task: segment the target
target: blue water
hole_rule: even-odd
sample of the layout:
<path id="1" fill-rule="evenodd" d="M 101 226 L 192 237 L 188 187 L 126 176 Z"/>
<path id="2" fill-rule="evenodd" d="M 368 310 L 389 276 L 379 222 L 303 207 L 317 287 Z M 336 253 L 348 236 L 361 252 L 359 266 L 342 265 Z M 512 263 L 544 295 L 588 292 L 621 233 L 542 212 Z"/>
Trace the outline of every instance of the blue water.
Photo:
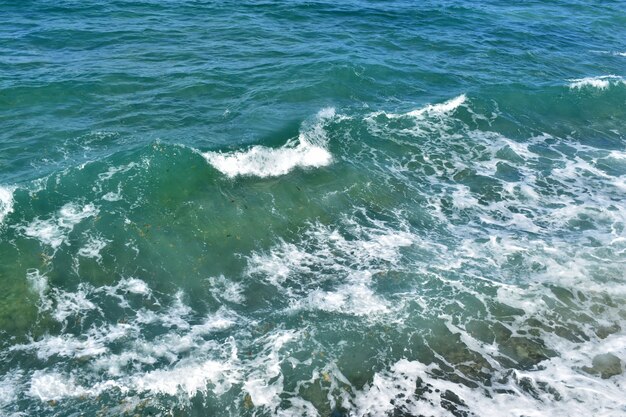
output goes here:
<path id="1" fill-rule="evenodd" d="M 626 1 L 562 1 L 556 2 L 354 1 L 335 3 L 319 1 L 0 2 L 0 414 L 11 416 L 129 415 L 184 416 L 518 416 L 625 415 L 626 294 Z"/>

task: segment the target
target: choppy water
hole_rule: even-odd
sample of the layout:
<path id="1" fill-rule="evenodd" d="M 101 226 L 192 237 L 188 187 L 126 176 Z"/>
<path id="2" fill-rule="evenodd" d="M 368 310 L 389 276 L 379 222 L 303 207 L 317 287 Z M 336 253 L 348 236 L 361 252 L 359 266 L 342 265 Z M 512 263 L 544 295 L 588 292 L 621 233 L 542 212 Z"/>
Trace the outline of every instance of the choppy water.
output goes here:
<path id="1" fill-rule="evenodd" d="M 184 416 L 517 416 L 626 415 L 626 2 L 542 2 L 380 1 L 68 2 L 0 2 L 0 414 L 11 416 L 129 415 Z"/>

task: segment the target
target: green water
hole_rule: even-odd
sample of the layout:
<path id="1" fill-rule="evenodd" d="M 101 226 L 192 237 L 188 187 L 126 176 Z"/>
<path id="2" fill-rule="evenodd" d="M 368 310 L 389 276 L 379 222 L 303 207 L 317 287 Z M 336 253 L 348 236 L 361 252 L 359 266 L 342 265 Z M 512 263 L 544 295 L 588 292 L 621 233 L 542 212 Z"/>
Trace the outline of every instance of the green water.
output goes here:
<path id="1" fill-rule="evenodd" d="M 137 415 L 180 416 L 568 416 L 578 414 L 617 416 L 625 414 L 626 302 L 626 31 L 625 2 L 530 2 L 514 6 L 487 1 L 472 5 L 452 1 L 408 2 L 165 2 L 54 3 L 0 3 L 0 414 L 11 416 Z"/>

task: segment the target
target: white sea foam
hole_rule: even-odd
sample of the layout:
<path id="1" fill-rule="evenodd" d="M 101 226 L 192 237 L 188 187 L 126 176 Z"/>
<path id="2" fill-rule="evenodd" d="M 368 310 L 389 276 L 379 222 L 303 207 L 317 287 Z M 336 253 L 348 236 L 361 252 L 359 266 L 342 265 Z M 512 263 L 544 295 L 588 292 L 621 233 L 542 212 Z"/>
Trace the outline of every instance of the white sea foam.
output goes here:
<path id="1" fill-rule="evenodd" d="M 90 394 L 89 390 L 76 385 L 73 378 L 64 376 L 58 373 L 38 370 L 32 376 L 28 393 L 32 397 L 38 398 L 42 401 L 49 401 L 69 397 L 76 397 Z"/>
<path id="2" fill-rule="evenodd" d="M 43 243 L 48 245 L 56 249 L 64 242 L 66 237 L 63 229 L 58 226 L 54 221 L 42 220 L 35 220 L 24 228 L 25 235 L 39 239 Z"/>
<path id="3" fill-rule="evenodd" d="M 615 75 L 605 75 L 603 76 L 587 77 L 580 79 L 575 79 L 569 80 L 570 82 L 569 87 L 572 89 L 581 89 L 587 87 L 595 88 L 600 89 L 606 89 L 612 85 L 625 84 L 626 86 L 626 81 L 623 77 Z"/>
<path id="4" fill-rule="evenodd" d="M 232 303 L 241 304 L 245 301 L 245 297 L 243 293 L 244 289 L 243 285 L 239 282 L 236 282 L 229 280 L 222 275 L 218 277 L 211 277 L 209 281 L 211 285 L 211 293 L 215 298 L 227 301 Z"/>
<path id="5" fill-rule="evenodd" d="M 122 196 L 120 192 L 109 192 L 102 196 L 102 199 L 111 202 L 113 202 L 122 200 Z"/>
<path id="6" fill-rule="evenodd" d="M 242 388 L 249 394 L 254 405 L 258 407 L 277 407 L 279 400 L 279 396 L 283 391 L 283 376 L 280 367 L 283 358 L 281 358 L 281 349 L 287 344 L 291 342 L 299 336 L 295 331 L 284 331 L 270 334 L 265 337 L 263 353 L 250 365 L 252 370 L 247 376 Z"/>
<path id="7" fill-rule="evenodd" d="M 128 292 L 142 295 L 147 297 L 151 296 L 151 290 L 147 284 L 142 280 L 135 278 L 121 279 L 118 284 L 114 288 L 115 290 L 119 290 L 123 292 Z"/>
<path id="8" fill-rule="evenodd" d="M 102 258 L 100 253 L 102 249 L 104 249 L 109 242 L 107 239 L 91 236 L 88 241 L 84 246 L 79 249 L 78 254 L 79 256 L 96 259 L 100 261 Z"/>
<path id="9" fill-rule="evenodd" d="M 89 295 L 93 290 L 93 288 L 85 284 L 80 284 L 78 290 L 75 292 L 67 292 L 55 289 L 54 294 L 56 306 L 52 316 L 59 322 L 65 322 L 68 317 L 79 315 L 86 311 L 99 309 L 93 302 L 89 300 Z"/>
<path id="10" fill-rule="evenodd" d="M 284 348 L 299 336 L 294 331 L 276 331 L 260 339 L 261 353 L 242 362 L 234 338 L 229 338 L 222 344 L 196 337 L 188 345 L 178 346 L 183 340 L 170 340 L 177 335 L 171 333 L 150 343 L 136 341 L 133 348 L 117 355 L 111 354 L 104 349 L 96 350 L 89 369 L 100 377 L 100 382 L 87 385 L 79 381 L 76 374 L 53 371 L 35 371 L 31 376 L 27 395 L 44 401 L 59 400 L 75 397 L 94 397 L 107 390 L 114 390 L 124 393 L 146 393 L 179 397 L 185 401 L 199 394 L 205 394 L 210 391 L 219 396 L 231 390 L 234 385 L 242 385 L 256 407 L 268 407 L 275 410 L 280 400 L 279 396 L 283 391 L 282 362 L 289 357 L 283 353 Z M 129 373 L 122 371 L 132 360 L 135 369 L 138 364 L 151 365 L 155 363 L 155 355 L 162 356 L 165 351 L 171 352 L 172 365 L 143 372 L 135 370 Z M 84 347 L 66 343 L 60 344 L 53 354 L 80 357 Z M 307 407 L 305 403 L 294 399 L 292 409 Z M 196 354 L 181 359 L 178 355 L 192 351 Z M 42 349 L 42 344 L 32 344 L 31 349 Z M 218 355 L 208 359 L 207 355 Z"/>
<path id="11" fill-rule="evenodd" d="M 478 205 L 478 201 L 471 193 L 469 187 L 465 186 L 460 186 L 454 190 L 452 194 L 453 202 L 457 208 L 462 209 L 473 208 Z"/>
<path id="12" fill-rule="evenodd" d="M 21 228 L 25 235 L 31 237 L 38 239 L 39 241 L 56 249 L 67 241 L 68 235 L 78 223 L 87 218 L 96 216 L 99 211 L 93 204 L 89 204 L 82 206 L 75 203 L 68 203 L 61 208 L 52 218 L 46 220 L 36 219 L 27 225 Z"/>
<path id="13" fill-rule="evenodd" d="M 304 416 L 309 417 L 319 417 L 319 412 L 311 402 L 295 397 L 297 398 L 290 398 L 288 402 L 290 407 L 283 409 L 279 409 L 275 411 L 274 415 L 278 417 L 300 417 Z"/>
<path id="14" fill-rule="evenodd" d="M 498 384 L 478 389 L 447 381 L 434 366 L 404 359 L 376 375 L 355 398 L 348 414 L 358 416 L 383 415 L 397 407 L 411 415 L 448 415 L 442 394 L 448 390 L 457 394 L 465 404 L 457 408 L 478 415 L 568 415 L 585 413 L 592 415 L 621 415 L 626 406 L 620 392 L 626 384 L 623 372 L 606 380 L 585 372 L 597 354 L 608 353 L 624 358 L 623 299 L 626 295 L 623 270 L 626 238 L 624 228 L 626 208 L 623 203 L 624 177 L 605 171 L 606 164 L 621 163 L 621 151 L 608 151 L 545 135 L 514 141 L 494 133 L 475 130 L 452 117 L 419 120 L 413 129 L 375 117 L 369 120 L 371 130 L 419 155 L 436 173 L 420 176 L 418 182 L 409 174 L 420 167 L 420 159 L 396 154 L 396 161 L 376 149 L 372 151 L 381 165 L 391 164 L 395 169 L 380 173 L 424 194 L 440 191 L 440 197 L 429 199 L 433 216 L 456 240 L 448 250 L 434 246 L 419 249 L 432 249 L 424 264 L 414 264 L 414 270 L 432 274 L 457 294 L 448 301 L 424 299 L 419 303 L 427 316 L 433 309 L 465 346 L 481 355 L 495 370 L 487 371 Z M 468 313 L 459 294 L 475 297 L 485 307 L 492 302 L 491 297 L 474 289 L 473 285 L 497 288 L 497 300 L 524 313 L 514 319 L 488 318 L 525 337 L 544 326 L 539 339 L 558 356 L 544 360 L 531 370 L 509 370 L 495 359 L 502 354 L 500 342 L 485 343 L 474 338 L 463 326 L 452 325 Z M 593 316 L 597 327 L 601 324 L 618 332 L 601 341 L 578 314 Z M 610 76 L 584 81 L 572 88 L 609 86 L 625 82 L 621 77 Z M 472 176 L 478 174 L 492 182 L 487 192 L 465 185 L 460 173 Z M 516 170 L 517 180 L 501 181 L 497 171 L 501 162 Z M 552 286 L 583 296 L 563 301 L 551 294 Z M 558 333 L 569 326 L 580 329 L 587 335 L 580 340 Z M 414 395 L 416 382 L 425 381 L 429 387 L 419 398 Z M 331 309 L 346 302 L 344 296 L 325 299 Z M 466 282 L 447 279 L 449 269 Z M 453 153 L 441 148 L 441 142 L 457 148 Z M 457 367 L 441 354 L 439 360 L 453 368 Z M 525 347 L 517 347 L 517 354 L 528 355 Z M 401 158 L 410 163 L 410 168 L 397 161 Z M 411 302 L 421 295 L 417 288 Z M 411 135 L 420 139 L 418 144 L 410 140 Z M 453 316 L 447 315 L 447 309 L 458 312 Z M 577 230 L 578 223 L 583 223 L 584 230 Z M 602 313 L 594 310 L 603 304 Z M 452 204 L 441 204 L 444 198 Z M 453 176 L 457 183 L 449 184 Z"/>
<path id="15" fill-rule="evenodd" d="M 413 415 L 421 415 L 432 414 L 433 411 L 440 413 L 440 407 L 426 403 L 425 406 L 409 403 L 405 405 L 405 401 L 399 400 L 402 398 L 413 399 L 416 387 L 418 378 L 426 375 L 426 371 L 428 367 L 418 362 L 413 362 L 403 359 L 392 366 L 389 372 L 376 373 L 371 383 L 366 386 L 363 390 L 358 392 L 354 398 L 355 406 L 354 415 L 359 416 L 383 416 L 393 411 L 394 407 L 394 402 L 399 402 L 400 408 L 404 405 Z"/>
<path id="16" fill-rule="evenodd" d="M 189 316 L 192 310 L 183 303 L 183 293 L 177 293 L 167 309 L 153 313 L 152 323 L 161 323 L 168 331 L 149 340 L 144 339 L 141 326 L 145 324 L 140 310 L 127 321 L 113 324 L 96 321 L 78 335 L 63 333 L 56 335 L 45 335 L 39 339 L 10 347 L 10 351 L 33 352 L 40 361 L 53 360 L 57 362 L 62 358 L 77 359 L 88 365 L 80 372 L 53 370 L 35 371 L 30 378 L 27 394 L 42 401 L 59 400 L 74 397 L 92 397 L 112 388 L 124 393 L 132 392 L 137 393 L 145 392 L 190 398 L 199 393 L 206 393 L 209 389 L 218 396 L 227 391 L 236 383 L 241 383 L 242 366 L 239 362 L 236 343 L 232 337 L 221 343 L 210 339 L 212 333 L 230 328 L 236 324 L 238 317 L 234 312 L 224 308 L 208 315 L 199 322 L 192 322 Z M 59 321 L 79 312 L 82 317 L 96 312 L 95 317 L 107 314 L 96 301 L 103 295 L 118 298 L 131 294 L 151 296 L 152 292 L 143 281 L 134 278 L 120 280 L 116 285 L 93 288 L 82 285 L 73 293 L 54 291 L 51 296 L 60 306 L 55 313 Z M 165 360 L 171 365 L 151 369 L 159 360 Z M 132 312 L 130 299 L 122 303 Z M 101 382 L 83 382 L 95 376 Z M 120 343 L 126 348 L 118 353 Z M 110 346 L 117 346 L 113 352 Z"/>
<path id="17" fill-rule="evenodd" d="M 558 352 L 558 356 L 541 361 L 541 365 L 527 370 L 506 371 L 493 359 L 499 355 L 497 345 L 476 340 L 464 329 L 451 324 L 449 317 L 450 330 L 460 335 L 461 340 L 474 352 L 480 353 L 494 368 L 493 384 L 479 389 L 469 387 L 440 377 L 439 366 L 435 364 L 426 365 L 416 361 L 401 359 L 390 367 L 375 374 L 372 381 L 354 396 L 350 415 L 361 416 L 384 415 L 396 409 L 412 415 L 448 415 L 446 410 L 451 403 L 449 394 L 454 392 L 455 408 L 463 412 L 478 415 L 497 415 L 512 416 L 527 415 L 538 416 L 547 414 L 561 416 L 583 413 L 594 415 L 620 415 L 626 405 L 621 392 L 626 382 L 622 364 L 621 372 L 606 379 L 592 373 L 591 362 L 601 354 L 611 354 L 622 358 L 626 352 L 626 335 L 622 332 L 611 335 L 605 339 L 593 338 L 585 343 L 572 341 L 548 332 L 543 336 L 549 347 Z M 528 292 L 508 287 L 514 290 L 503 299 L 509 305 L 525 309 L 527 316 L 511 326 L 512 330 L 523 329 L 522 321 L 529 316 L 536 316 L 550 307 L 528 300 Z M 448 366 L 455 367 L 441 356 L 440 359 Z M 420 394 L 415 396 L 416 384 Z"/>
<path id="18" fill-rule="evenodd" d="M 139 164 L 135 162 L 132 162 L 126 165 L 110 167 L 107 171 L 98 175 L 100 180 L 107 180 L 111 179 L 115 175 L 121 173 L 125 173 L 139 166 Z"/>
<path id="19" fill-rule="evenodd" d="M 29 269 L 27 271 L 26 278 L 34 292 L 36 292 L 39 296 L 43 298 L 48 288 L 48 280 L 46 275 L 41 273 L 38 269 Z"/>
<path id="20" fill-rule="evenodd" d="M 0 225 L 2 225 L 5 217 L 9 214 L 13 212 L 14 198 L 13 196 L 14 190 L 12 187 L 0 186 Z"/>
<path id="21" fill-rule="evenodd" d="M 147 284 L 147 283 L 142 280 L 133 277 L 121 279 L 116 285 L 110 286 L 103 286 L 97 289 L 97 292 L 103 292 L 109 296 L 117 299 L 120 306 L 124 308 L 130 308 L 126 295 L 130 293 L 140 295 L 144 298 L 148 299 L 152 298 L 152 291 Z"/>
<path id="22" fill-rule="evenodd" d="M 400 264 L 401 250 L 415 243 L 415 237 L 407 231 L 394 229 L 383 222 L 372 220 L 366 227 L 348 216 L 344 220 L 343 225 L 346 229 L 343 234 L 337 229 L 317 224 L 311 225 L 310 229 L 305 232 L 303 241 L 298 244 L 283 242 L 276 246 L 266 253 L 253 253 L 248 260 L 248 275 L 261 276 L 264 280 L 277 288 L 289 299 L 289 311 L 308 310 L 319 310 L 335 313 L 366 317 L 375 320 L 383 317 L 395 309 L 387 301 L 372 289 L 373 275 L 384 273 Z M 352 233 L 352 239 L 347 238 L 344 233 Z M 324 284 L 329 288 L 320 288 Z"/>
<path id="23" fill-rule="evenodd" d="M 6 374 L 0 377 L 0 411 L 4 411 L 6 407 L 8 407 L 16 402 L 18 395 L 18 391 L 20 387 L 20 383 L 23 376 L 22 371 L 18 370 L 11 370 Z M 21 414 L 14 414 L 14 416 L 18 416 Z"/>
<path id="24" fill-rule="evenodd" d="M 125 336 L 135 329 L 133 326 L 121 323 L 115 325 L 89 329 L 84 335 L 78 336 L 67 334 L 55 336 L 46 335 L 41 340 L 35 341 L 31 341 L 29 344 L 12 346 L 10 350 L 34 351 L 39 359 L 46 360 L 53 356 L 76 358 L 81 358 L 98 356 L 108 352 L 108 344 Z"/>
<path id="25" fill-rule="evenodd" d="M 248 274 L 253 275 L 257 274 L 265 275 L 268 281 L 275 285 L 280 286 L 290 276 L 294 274 L 309 274 L 315 270 L 339 272 L 350 274 L 369 268 L 376 271 L 375 265 L 379 262 L 387 262 L 395 265 L 399 260 L 401 248 L 409 246 L 414 242 L 414 237 L 407 231 L 393 229 L 381 222 L 376 221 L 370 226 L 363 226 L 349 218 L 345 218 L 345 224 L 351 232 L 357 234 L 361 239 L 348 239 L 336 229 L 319 224 L 312 225 L 305 235 L 307 239 L 300 246 L 292 243 L 283 242 L 274 248 L 268 253 L 254 253 L 250 256 L 248 264 Z"/>
<path id="26" fill-rule="evenodd" d="M 149 366 L 163 359 L 172 364 L 178 363 L 181 358 L 191 354 L 185 366 L 189 365 L 189 360 L 194 360 L 200 365 L 206 361 L 205 355 L 212 352 L 219 353 L 222 362 L 229 358 L 233 359 L 236 355 L 236 347 L 229 341 L 225 346 L 205 338 L 214 332 L 229 329 L 237 323 L 237 316 L 232 312 L 221 308 L 218 312 L 208 315 L 200 324 L 192 324 L 186 321 L 184 314 L 173 321 L 185 324 L 177 328 L 171 328 L 168 332 L 149 341 L 142 339 L 140 332 L 140 326 L 146 322 L 142 320 L 141 314 L 137 314 L 137 318 L 131 323 L 134 337 L 132 342 L 125 351 L 118 354 L 109 354 L 98 357 L 93 363 L 94 369 L 99 372 L 105 372 L 116 379 L 126 377 L 124 370 L 131 362 Z M 155 314 L 150 324 L 162 323 L 166 325 L 172 322 L 171 311 L 164 314 Z M 143 373 L 133 373 L 131 379 L 143 378 Z M 177 370 L 172 370 L 174 374 L 180 373 L 179 379 L 184 377 L 184 373 Z"/>
<path id="27" fill-rule="evenodd" d="M 334 291 L 325 291 L 318 289 L 312 291 L 303 299 L 295 300 L 292 304 L 293 310 L 321 310 L 330 312 L 360 316 L 367 316 L 388 313 L 390 309 L 387 302 L 381 297 L 376 294 L 368 285 L 370 280 L 368 279 L 366 282 L 358 284 L 348 284 L 340 286 Z"/>
<path id="28" fill-rule="evenodd" d="M 39 297 L 38 306 L 39 311 L 46 311 L 52 309 L 52 302 L 47 295 L 49 288 L 48 277 L 37 269 L 29 269 L 26 273 L 26 278 L 31 287 L 32 291 L 36 293 Z"/>
<path id="29" fill-rule="evenodd" d="M 239 382 L 239 374 L 231 363 L 212 360 L 201 361 L 193 360 L 183 360 L 171 369 L 161 369 L 148 372 L 142 375 L 138 375 L 131 378 L 127 387 L 135 391 L 144 391 L 156 394 L 163 394 L 174 396 L 181 394 L 190 399 L 198 393 L 207 393 L 210 383 L 213 387 L 212 390 L 217 396 L 229 390 L 233 384 Z M 236 349 L 233 356 L 236 358 Z"/>
<path id="30" fill-rule="evenodd" d="M 202 323 L 190 326 L 190 330 L 189 332 L 193 337 L 197 337 L 207 335 L 213 332 L 232 328 L 238 321 L 239 316 L 227 309 L 222 307 L 217 312 L 206 317 Z"/>
<path id="31" fill-rule="evenodd" d="M 280 148 L 271 148 L 259 145 L 254 146 L 247 150 L 227 153 L 215 152 L 206 152 L 201 155 L 216 169 L 231 178 L 242 176 L 272 177 L 284 175 L 296 168 L 311 168 L 329 165 L 332 161 L 332 156 L 327 147 L 328 139 L 324 127 L 335 115 L 334 109 L 323 109 L 318 114 L 315 122 L 312 127 L 305 127 L 296 139 L 290 140 Z"/>
<path id="32" fill-rule="evenodd" d="M 418 362 L 403 359 L 394 364 L 389 370 L 376 374 L 372 383 L 356 395 L 354 415 L 359 416 L 383 415 L 397 408 L 413 415 L 424 415 L 445 416 L 450 415 L 446 410 L 452 403 L 446 400 L 452 392 L 460 404 L 454 405 L 457 409 L 477 415 L 526 416 L 541 416 L 547 414 L 557 416 L 569 416 L 580 413 L 596 415 L 616 416 L 621 414 L 624 405 L 620 397 L 620 385 L 611 382 L 601 383 L 596 379 L 573 371 L 568 367 L 557 367 L 547 364 L 545 370 L 540 371 L 522 372 L 518 371 L 508 378 L 509 382 L 499 383 L 495 387 L 499 391 L 484 395 L 480 390 L 434 377 L 433 372 L 437 367 L 424 365 Z M 424 381 L 428 387 L 419 398 L 414 395 L 416 385 L 419 381 Z M 554 391 L 544 392 L 541 387 L 552 386 Z M 535 393 L 526 392 L 529 388 Z"/>

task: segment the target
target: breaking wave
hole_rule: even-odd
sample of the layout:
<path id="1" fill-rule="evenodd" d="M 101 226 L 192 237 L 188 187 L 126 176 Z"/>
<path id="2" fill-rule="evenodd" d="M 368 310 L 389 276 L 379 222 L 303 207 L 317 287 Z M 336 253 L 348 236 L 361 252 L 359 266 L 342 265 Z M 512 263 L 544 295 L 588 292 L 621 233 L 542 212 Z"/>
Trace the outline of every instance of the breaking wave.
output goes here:
<path id="1" fill-rule="evenodd" d="M 603 90 L 608 88 L 612 85 L 626 85 L 626 81 L 623 77 L 615 75 L 603 75 L 605 76 L 588 77 L 580 79 L 571 79 L 569 85 L 570 89 L 594 88 Z"/>
<path id="2" fill-rule="evenodd" d="M 320 110 L 313 126 L 304 129 L 296 139 L 289 140 L 286 144 L 279 148 L 273 148 L 257 145 L 245 151 L 237 151 L 228 153 L 214 152 L 207 152 L 202 154 L 209 164 L 225 175 L 231 178 L 242 176 L 272 177 L 284 175 L 296 168 L 314 168 L 329 165 L 332 161 L 332 156 L 327 147 L 328 138 L 323 126 L 335 117 L 335 110 L 331 108 Z"/>

